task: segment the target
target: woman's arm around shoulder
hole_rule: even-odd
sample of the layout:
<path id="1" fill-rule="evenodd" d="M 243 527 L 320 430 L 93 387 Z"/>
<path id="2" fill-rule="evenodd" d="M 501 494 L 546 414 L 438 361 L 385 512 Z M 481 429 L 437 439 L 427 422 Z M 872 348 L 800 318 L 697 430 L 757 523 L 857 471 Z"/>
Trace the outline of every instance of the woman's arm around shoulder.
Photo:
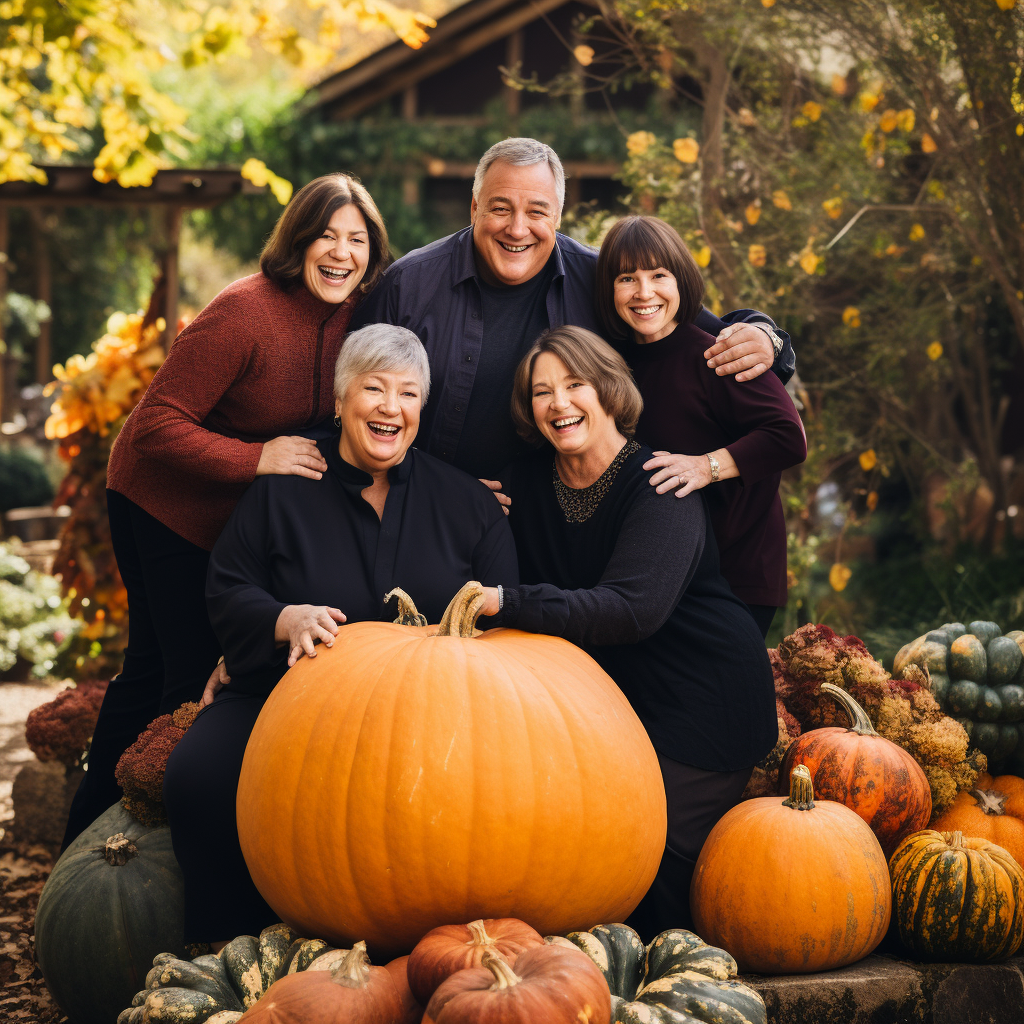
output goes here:
<path id="1" fill-rule="evenodd" d="M 668 620 L 693 577 L 703 552 L 706 527 L 703 500 L 696 493 L 679 500 L 648 487 L 645 474 L 621 529 L 612 554 L 596 586 L 588 589 L 562 589 L 547 583 L 527 583 L 505 593 L 504 624 L 528 631 L 561 636 L 584 647 L 636 643 L 652 635 Z"/>
<path id="2" fill-rule="evenodd" d="M 246 372 L 256 343 L 263 335 L 267 319 L 259 294 L 262 274 L 229 285 L 182 331 L 131 417 L 132 444 L 138 452 L 204 478 L 244 484 L 254 479 L 264 445 L 235 440 L 205 429 L 201 425 L 232 384 Z"/>

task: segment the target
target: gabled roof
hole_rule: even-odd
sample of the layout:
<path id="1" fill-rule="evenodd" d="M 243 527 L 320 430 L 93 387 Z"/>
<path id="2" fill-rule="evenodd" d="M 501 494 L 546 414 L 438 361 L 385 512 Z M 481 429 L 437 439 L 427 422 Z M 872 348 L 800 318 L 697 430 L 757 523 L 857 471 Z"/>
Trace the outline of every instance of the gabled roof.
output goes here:
<path id="1" fill-rule="evenodd" d="M 414 50 L 397 41 L 348 68 L 329 76 L 311 89 L 310 94 L 314 106 L 336 105 L 342 108 L 346 117 L 353 117 L 524 26 L 572 0 L 470 0 L 441 17 L 421 50 Z"/>

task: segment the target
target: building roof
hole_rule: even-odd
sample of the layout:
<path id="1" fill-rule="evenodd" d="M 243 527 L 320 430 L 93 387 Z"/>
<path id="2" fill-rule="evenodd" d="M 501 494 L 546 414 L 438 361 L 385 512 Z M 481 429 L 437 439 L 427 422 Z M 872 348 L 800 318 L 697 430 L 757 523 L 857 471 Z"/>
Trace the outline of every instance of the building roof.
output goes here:
<path id="1" fill-rule="evenodd" d="M 123 187 L 114 182 L 99 182 L 93 175 L 93 169 L 91 165 L 38 165 L 47 175 L 47 184 L 22 181 L 0 182 L 0 205 L 13 206 L 46 205 L 150 205 L 157 204 L 195 208 L 213 206 L 238 194 L 261 194 L 265 189 L 242 177 L 240 171 L 231 169 L 183 168 L 159 170 L 150 186 Z"/>
<path id="2" fill-rule="evenodd" d="M 512 33 L 571 0 L 469 0 L 441 17 L 422 48 L 414 51 L 398 40 L 353 65 L 327 77 L 311 88 L 310 96 L 314 106 L 342 106 L 346 117 L 355 117 L 388 98 L 463 59 L 470 54 Z"/>

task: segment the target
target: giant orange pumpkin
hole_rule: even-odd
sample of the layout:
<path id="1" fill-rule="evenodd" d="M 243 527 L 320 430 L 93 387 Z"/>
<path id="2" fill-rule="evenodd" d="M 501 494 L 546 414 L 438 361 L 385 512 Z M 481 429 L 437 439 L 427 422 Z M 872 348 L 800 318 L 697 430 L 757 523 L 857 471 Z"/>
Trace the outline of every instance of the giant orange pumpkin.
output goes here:
<path id="1" fill-rule="evenodd" d="M 834 801 L 815 800 L 808 768 L 799 764 L 791 773 L 790 797 L 765 797 L 748 800 L 729 810 L 712 830 L 701 851 L 691 885 L 691 908 L 697 933 L 708 942 L 724 949 L 736 959 L 741 971 L 769 974 L 807 973 L 838 968 L 863 958 L 879 944 L 890 923 L 891 898 L 888 866 L 874 833 L 854 811 Z"/>
<path id="2" fill-rule="evenodd" d="M 952 806 L 934 820 L 930 827 L 939 832 L 961 832 L 966 836 L 986 840 L 1007 850 L 1018 863 L 1024 866 L 1024 779 L 1010 775 L 994 777 L 984 773 L 977 778 L 973 789 L 959 793 Z"/>
<path id="3" fill-rule="evenodd" d="M 480 584 L 466 584 L 435 629 L 369 621 L 343 626 L 332 648 L 295 664 L 269 696 L 247 745 L 237 796 L 238 833 L 255 885 L 283 920 L 299 930 L 347 946 L 360 937 L 381 951 L 408 951 L 431 927 L 481 918 L 519 917 L 545 935 L 585 929 L 600 921 L 624 919 L 639 902 L 657 873 L 667 833 L 665 795 L 657 757 L 641 723 L 616 685 L 588 655 L 562 639 L 501 628 L 473 636 L 482 596 Z"/>
<path id="4" fill-rule="evenodd" d="M 826 682 L 819 688 L 836 699 L 850 718 L 850 728 L 829 727 L 803 732 L 787 749 L 779 774 L 781 784 L 788 789 L 790 773 L 797 763 L 810 769 L 814 792 L 819 798 L 837 801 L 854 810 L 871 828 L 888 858 L 903 837 L 926 826 L 931 816 L 932 803 L 929 782 L 918 762 L 907 751 L 877 733 L 864 710 L 845 690 Z"/>

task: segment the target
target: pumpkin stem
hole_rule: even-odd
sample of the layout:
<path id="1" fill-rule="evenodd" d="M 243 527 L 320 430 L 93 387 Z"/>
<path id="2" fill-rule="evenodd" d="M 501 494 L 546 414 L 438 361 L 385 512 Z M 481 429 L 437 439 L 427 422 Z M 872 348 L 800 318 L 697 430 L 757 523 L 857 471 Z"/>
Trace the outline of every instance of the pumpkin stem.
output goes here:
<path id="1" fill-rule="evenodd" d="M 487 934 L 483 919 L 479 919 L 468 924 L 467 927 L 473 936 L 468 945 L 488 945 L 493 943 L 493 939 Z"/>
<path id="2" fill-rule="evenodd" d="M 943 839 L 951 849 L 960 849 L 964 847 L 963 839 L 963 835 L 962 831 L 956 831 L 949 833 L 942 833 Z"/>
<path id="3" fill-rule="evenodd" d="M 109 865 L 118 867 L 123 866 L 130 860 L 138 855 L 138 849 L 131 840 L 122 833 L 118 833 L 106 840 L 104 848 L 104 858 Z"/>
<path id="4" fill-rule="evenodd" d="M 468 638 L 473 637 L 476 622 L 480 615 L 484 599 L 483 588 L 479 582 L 472 581 L 464 585 L 454 597 L 446 609 L 437 632 L 437 636 L 456 636 Z"/>
<path id="5" fill-rule="evenodd" d="M 393 598 L 397 598 L 399 615 L 392 621 L 396 624 L 410 626 L 427 626 L 426 616 L 419 612 L 413 600 L 403 589 L 396 587 L 387 593 L 383 599 L 386 606 Z"/>
<path id="6" fill-rule="evenodd" d="M 850 730 L 860 735 L 878 735 L 865 711 L 853 697 L 840 687 L 823 681 L 820 685 L 820 690 L 827 693 L 835 699 L 848 714 L 851 721 Z"/>
<path id="7" fill-rule="evenodd" d="M 353 988 L 364 988 L 369 980 L 370 962 L 367 954 L 365 941 L 360 940 L 352 948 L 331 971 L 332 980 L 346 987 Z"/>
<path id="8" fill-rule="evenodd" d="M 490 970 L 495 979 L 495 983 L 491 985 L 490 991 L 497 991 L 506 990 L 520 983 L 522 979 L 518 977 L 505 960 L 492 951 L 488 951 L 483 954 L 481 964 Z"/>
<path id="9" fill-rule="evenodd" d="M 783 802 L 783 806 L 803 811 L 811 810 L 814 806 L 812 781 L 809 769 L 802 764 L 795 766 L 791 773 L 790 786 L 790 796 Z"/>
<path id="10" fill-rule="evenodd" d="M 1006 794 L 992 790 L 975 789 L 971 791 L 971 795 L 976 801 L 978 808 L 988 815 L 997 816 L 1005 814 L 1005 806 Z"/>

